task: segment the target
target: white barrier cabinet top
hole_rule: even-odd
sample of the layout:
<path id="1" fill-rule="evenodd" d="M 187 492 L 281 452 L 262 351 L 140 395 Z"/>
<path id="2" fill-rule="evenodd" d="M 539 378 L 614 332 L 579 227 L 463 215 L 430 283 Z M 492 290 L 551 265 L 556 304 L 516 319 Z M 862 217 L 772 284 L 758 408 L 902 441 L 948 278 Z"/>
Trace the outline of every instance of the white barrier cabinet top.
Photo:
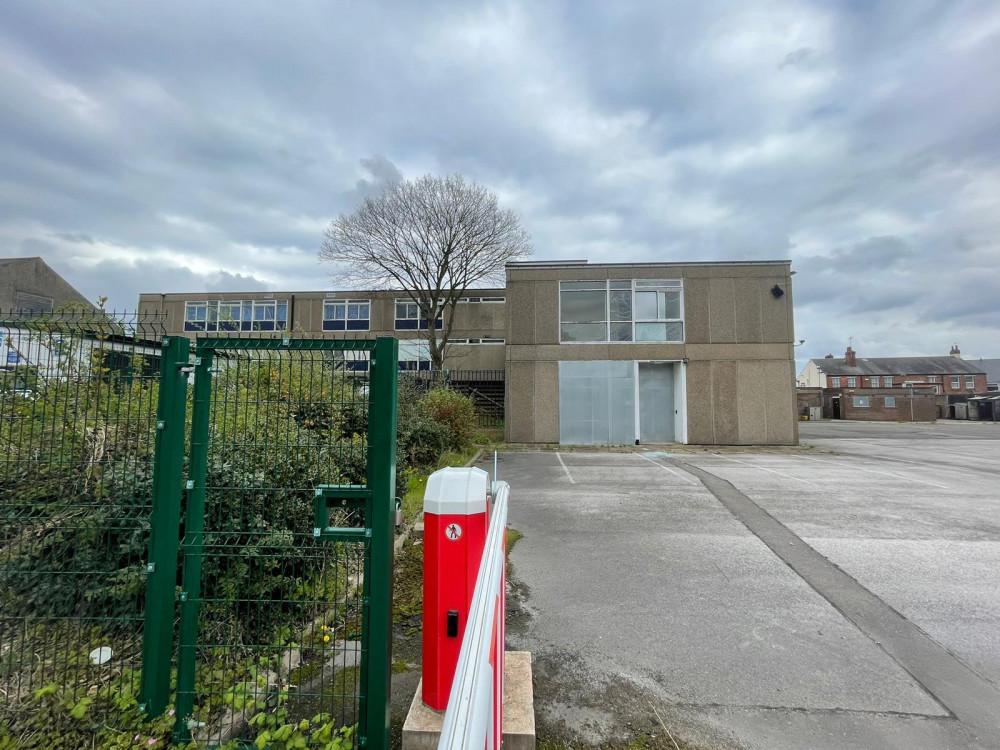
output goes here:
<path id="1" fill-rule="evenodd" d="M 487 495 L 490 489 L 489 475 L 484 470 L 474 467 L 448 467 L 434 472 L 428 479 L 424 500 L 424 512 L 440 515 L 471 515 L 485 512 L 487 507 Z"/>

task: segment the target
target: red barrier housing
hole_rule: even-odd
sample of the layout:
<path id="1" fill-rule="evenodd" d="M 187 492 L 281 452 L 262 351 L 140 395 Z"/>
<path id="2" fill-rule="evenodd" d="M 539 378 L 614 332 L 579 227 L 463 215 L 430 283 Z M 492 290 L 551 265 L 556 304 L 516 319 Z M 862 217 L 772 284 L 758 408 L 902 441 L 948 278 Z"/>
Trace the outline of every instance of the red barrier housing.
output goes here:
<path id="1" fill-rule="evenodd" d="M 441 469 L 429 477 L 424 500 L 424 567 L 422 701 L 433 710 L 444 711 L 447 705 L 485 544 L 488 525 L 487 497 L 490 487 L 488 473 L 475 467 Z"/>

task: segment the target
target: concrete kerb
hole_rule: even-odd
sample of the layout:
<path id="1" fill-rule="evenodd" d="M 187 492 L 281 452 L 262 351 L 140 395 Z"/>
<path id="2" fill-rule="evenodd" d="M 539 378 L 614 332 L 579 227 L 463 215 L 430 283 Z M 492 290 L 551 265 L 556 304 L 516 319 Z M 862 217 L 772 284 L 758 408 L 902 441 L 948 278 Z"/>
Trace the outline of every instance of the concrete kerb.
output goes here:
<path id="1" fill-rule="evenodd" d="M 506 750 L 535 750 L 536 742 L 531 656 L 530 652 L 516 651 L 507 651 L 505 655 L 503 710 L 503 745 Z M 423 704 L 421 699 L 422 681 L 417 686 L 402 732 L 402 750 L 434 750 L 438 746 L 445 713 L 436 711 Z"/>

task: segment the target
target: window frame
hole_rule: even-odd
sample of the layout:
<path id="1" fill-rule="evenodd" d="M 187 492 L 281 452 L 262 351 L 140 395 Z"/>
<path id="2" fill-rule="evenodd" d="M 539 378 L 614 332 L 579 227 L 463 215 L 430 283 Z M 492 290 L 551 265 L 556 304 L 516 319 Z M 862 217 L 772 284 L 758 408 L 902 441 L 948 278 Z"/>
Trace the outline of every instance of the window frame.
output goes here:
<path id="1" fill-rule="evenodd" d="M 322 331 L 370 331 L 371 311 L 371 299 L 351 298 L 328 298 L 323 301 L 322 326 Z M 344 318 L 328 317 L 328 308 L 334 308 L 343 306 Z M 351 318 L 351 307 L 366 308 L 366 317 Z"/>
<path id="2" fill-rule="evenodd" d="M 841 384 L 841 376 L 830 376 L 830 386 L 828 387 L 834 388 L 838 388 L 842 387 Z"/>
<path id="3" fill-rule="evenodd" d="M 686 342 L 685 297 L 683 278 L 669 279 L 633 279 L 563 279 L 559 281 L 557 313 L 560 344 L 682 344 Z M 604 295 L 604 321 L 563 321 L 563 293 L 586 292 L 602 291 Z M 638 292 L 676 292 L 679 317 L 638 318 L 636 314 L 636 296 Z M 679 325 L 680 335 L 678 339 L 637 339 L 637 325 L 658 323 Z M 573 341 L 564 339 L 564 325 L 604 325 L 604 338 L 586 341 Z M 629 320 L 611 320 L 611 296 L 613 292 L 629 291 L 630 297 Z M 629 325 L 629 338 L 625 340 L 613 339 L 611 335 L 612 324 Z M 578 288 L 565 288 L 568 284 L 582 285 Z"/>
<path id="4" fill-rule="evenodd" d="M 869 376 L 870 386 L 873 388 L 877 388 L 881 387 L 880 383 L 881 383 L 879 376 Z"/>
<path id="5" fill-rule="evenodd" d="M 961 390 L 961 376 L 950 376 L 951 382 L 951 390 Z"/>
<path id="6" fill-rule="evenodd" d="M 853 388 L 857 387 L 857 380 L 856 376 L 847 376 L 847 388 Z"/>
<path id="7" fill-rule="evenodd" d="M 393 300 L 394 308 L 394 330 L 398 331 L 429 330 L 429 323 L 424 317 L 419 304 L 409 297 L 404 298 L 396 298 Z M 398 317 L 398 307 L 403 304 L 415 307 L 416 311 L 416 317 L 412 318 L 408 316 L 404 318 Z M 438 318 L 435 326 L 435 330 L 443 330 L 443 315 Z M 402 321 L 406 324 L 400 327 L 400 321 Z M 409 325 L 409 321 L 413 321 L 415 325 Z M 445 308 L 443 303 L 438 306 Z"/>
<path id="8" fill-rule="evenodd" d="M 884 396 L 884 408 L 896 408 L 896 396 Z"/>
<path id="9" fill-rule="evenodd" d="M 185 332 L 203 333 L 218 332 L 260 331 L 288 330 L 289 299 L 200 299 L 198 300 L 185 300 L 183 328 Z M 205 308 L 205 319 L 192 319 L 189 314 L 189 310 Z M 220 316 L 221 308 L 228 308 L 231 319 L 223 320 Z M 233 310 L 239 310 L 239 316 L 231 316 Z M 269 318 L 267 313 L 270 308 L 273 312 Z M 258 318 L 258 311 L 263 316 Z"/>
<path id="10" fill-rule="evenodd" d="M 864 395 L 852 395 L 852 408 L 870 408 L 870 396 Z M 865 403 L 860 403 L 862 401 Z"/>
<path id="11" fill-rule="evenodd" d="M 968 390 L 975 390 L 975 376 L 965 376 L 965 388 Z"/>

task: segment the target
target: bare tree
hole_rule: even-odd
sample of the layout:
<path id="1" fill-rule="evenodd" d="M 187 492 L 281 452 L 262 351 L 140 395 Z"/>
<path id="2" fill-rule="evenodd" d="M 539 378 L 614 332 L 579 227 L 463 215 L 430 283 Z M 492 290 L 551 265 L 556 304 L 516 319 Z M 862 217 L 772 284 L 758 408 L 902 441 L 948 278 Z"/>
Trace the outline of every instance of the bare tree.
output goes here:
<path id="1" fill-rule="evenodd" d="M 399 289 L 417 305 L 422 319 L 427 321 L 426 339 L 433 368 L 441 369 L 454 321 L 455 305 L 468 289 L 502 280 L 506 262 L 530 256 L 533 247 L 514 210 L 501 208 L 497 196 L 487 188 L 466 181 L 459 175 L 440 177 L 428 175 L 416 180 L 390 184 L 376 197 L 367 198 L 353 213 L 340 215 L 327 228 L 319 257 L 335 265 L 334 280 L 343 284 L 372 289 Z M 442 320 L 442 329 L 437 331 L 437 321 Z"/>

